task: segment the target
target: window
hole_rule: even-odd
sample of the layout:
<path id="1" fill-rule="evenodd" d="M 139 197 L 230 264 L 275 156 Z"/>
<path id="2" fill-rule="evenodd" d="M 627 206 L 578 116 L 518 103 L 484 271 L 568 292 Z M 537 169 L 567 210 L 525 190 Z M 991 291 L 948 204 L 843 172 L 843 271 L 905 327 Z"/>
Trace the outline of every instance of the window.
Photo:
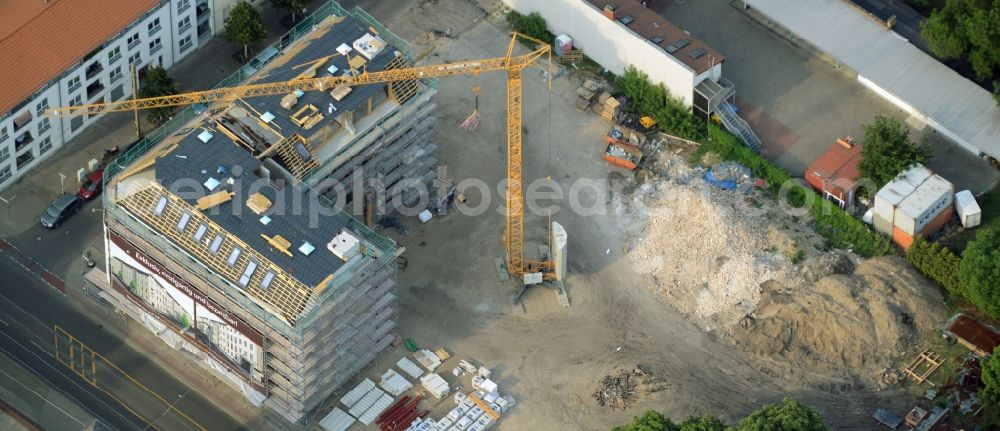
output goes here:
<path id="1" fill-rule="evenodd" d="M 212 242 L 209 248 L 212 253 L 213 254 L 217 254 L 221 246 L 223 239 L 223 238 L 220 234 L 216 234 L 212 241 Z"/>
<path id="2" fill-rule="evenodd" d="M 138 64 L 141 60 L 141 52 L 137 52 L 130 56 L 129 60 L 129 64 Z"/>
<path id="3" fill-rule="evenodd" d="M 140 41 L 140 37 L 138 32 L 137 32 L 132 35 L 128 37 L 127 42 L 128 48 L 131 49 L 138 45 Z"/>
<path id="4" fill-rule="evenodd" d="M 49 104 L 47 98 L 43 98 L 36 106 L 36 112 L 37 116 L 41 117 L 44 116 L 45 111 L 49 109 Z"/>
<path id="5" fill-rule="evenodd" d="M 190 26 L 191 24 L 191 20 L 190 16 L 186 17 L 185 17 L 179 21 L 178 28 L 178 33 L 182 33 L 187 30 Z"/>
<path id="6" fill-rule="evenodd" d="M 238 258 L 242 251 L 242 249 L 238 247 L 234 247 L 231 252 L 227 260 L 227 264 L 231 267 L 234 266 Z"/>
<path id="7" fill-rule="evenodd" d="M 187 36 L 183 38 L 182 38 L 180 42 L 180 52 L 184 52 L 192 46 L 192 43 L 191 36 Z"/>
<path id="8" fill-rule="evenodd" d="M 5 145 L 1 147 L 0 148 L 0 163 L 5 162 L 10 156 L 10 154 L 9 147 Z"/>
<path id="9" fill-rule="evenodd" d="M 261 288 L 263 289 L 267 289 L 273 280 L 275 276 L 275 272 L 268 270 L 270 271 L 267 271 L 261 283 Z"/>
<path id="10" fill-rule="evenodd" d="M 0 126 L 0 142 L 1 142 L 9 138 L 9 135 L 6 126 Z"/>
<path id="11" fill-rule="evenodd" d="M 186 9 L 190 7 L 190 0 L 180 0 L 178 3 L 177 9 L 178 13 L 185 11 Z"/>
<path id="12" fill-rule="evenodd" d="M 156 17 L 152 21 L 148 23 L 147 27 L 149 35 L 151 36 L 156 32 L 160 30 L 161 26 L 160 22 L 160 18 Z"/>
<path id="13" fill-rule="evenodd" d="M 201 241 L 201 240 L 204 236 L 207 230 L 207 226 L 203 223 L 198 226 L 198 227 L 194 235 L 195 242 L 196 241 Z"/>
<path id="14" fill-rule="evenodd" d="M 120 47 L 115 47 L 109 51 L 108 54 L 108 60 L 109 64 L 113 63 L 117 61 L 121 58 L 121 51 Z"/>
<path id="15" fill-rule="evenodd" d="M 178 231 L 179 231 L 183 232 L 187 225 L 190 220 L 191 216 L 189 212 L 184 212 L 181 217 L 176 227 Z"/>
<path id="16" fill-rule="evenodd" d="M 38 131 L 39 135 L 40 135 L 50 129 L 51 127 L 50 119 L 47 117 L 40 117 L 40 121 L 38 127 Z"/>
<path id="17" fill-rule="evenodd" d="M 70 104 L 72 106 L 78 106 L 82 104 L 82 95 L 78 95 L 71 99 Z"/>
<path id="18" fill-rule="evenodd" d="M 82 85 L 80 77 L 73 77 L 68 81 L 67 86 L 67 90 L 68 92 L 72 92 L 79 88 Z"/>
<path id="19" fill-rule="evenodd" d="M 239 284 L 244 287 L 247 286 L 253 274 L 257 268 L 259 264 L 255 260 L 251 259 L 239 280 Z"/>
<path id="20" fill-rule="evenodd" d="M 6 167 L 1 170 L 0 171 L 0 183 L 1 183 L 7 180 L 12 177 L 12 172 L 10 167 Z"/>
<path id="21" fill-rule="evenodd" d="M 166 207 L 168 201 L 167 197 L 163 196 L 161 196 L 153 212 L 155 216 L 161 216 L 163 213 Z"/>
<path id="22" fill-rule="evenodd" d="M 44 154 L 48 151 L 53 147 L 53 145 L 51 141 L 51 138 L 47 137 L 41 141 L 39 145 L 39 152 L 40 154 Z"/>
<path id="23" fill-rule="evenodd" d="M 149 51 L 151 54 L 157 51 L 162 48 L 162 40 L 159 38 L 155 38 L 157 39 L 154 39 L 148 43 Z"/>
<path id="24" fill-rule="evenodd" d="M 123 75 L 123 71 L 122 67 L 116 67 L 110 71 L 109 80 L 111 82 L 115 82 L 120 79 L 121 79 Z"/>

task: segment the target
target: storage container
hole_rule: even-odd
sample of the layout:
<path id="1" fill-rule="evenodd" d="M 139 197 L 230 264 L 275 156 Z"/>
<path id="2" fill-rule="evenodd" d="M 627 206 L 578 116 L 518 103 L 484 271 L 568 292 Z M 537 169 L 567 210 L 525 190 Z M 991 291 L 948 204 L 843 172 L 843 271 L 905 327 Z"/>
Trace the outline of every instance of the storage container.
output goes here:
<path id="1" fill-rule="evenodd" d="M 981 210 L 975 198 L 969 190 L 963 190 L 955 194 L 955 208 L 962 226 L 966 228 L 972 228 L 978 226 L 981 222 Z"/>

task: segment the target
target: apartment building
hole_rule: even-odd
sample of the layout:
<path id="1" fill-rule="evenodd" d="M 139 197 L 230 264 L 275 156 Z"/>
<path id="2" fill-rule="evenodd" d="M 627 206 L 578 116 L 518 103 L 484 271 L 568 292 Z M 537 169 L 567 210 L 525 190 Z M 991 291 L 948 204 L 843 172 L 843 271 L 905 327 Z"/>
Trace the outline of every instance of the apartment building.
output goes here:
<path id="1" fill-rule="evenodd" d="M 215 28 L 211 0 L 20 0 L 4 2 L 0 18 L 0 79 L 3 83 L 0 87 L 0 191 L 36 166 L 99 118 L 99 115 L 68 118 L 45 117 L 43 112 L 50 107 L 95 103 L 117 100 L 131 96 L 130 65 L 136 65 L 140 79 L 151 65 L 171 66 L 211 39 Z"/>
<path id="2" fill-rule="evenodd" d="M 411 80 L 353 86 L 341 83 L 319 91 L 303 91 L 219 101 L 202 108 L 182 124 L 161 136 L 162 140 L 137 145 L 107 168 L 105 180 L 105 268 L 94 269 L 83 278 L 103 301 L 145 326 L 171 347 L 194 354 L 197 362 L 250 400 L 291 421 L 298 423 L 395 340 L 398 303 L 396 292 L 396 244 L 379 235 L 333 203 L 363 200 L 373 208 L 397 200 L 411 206 L 436 177 L 437 157 L 433 134 L 436 82 Z M 275 46 L 244 83 L 255 85 L 324 77 L 349 77 L 408 66 L 405 43 L 364 13 L 349 13 L 332 0 L 295 33 L 302 39 Z M 372 183 L 386 185 L 385 194 L 367 193 Z M 337 193 L 360 189 L 364 190 L 349 197 Z"/>

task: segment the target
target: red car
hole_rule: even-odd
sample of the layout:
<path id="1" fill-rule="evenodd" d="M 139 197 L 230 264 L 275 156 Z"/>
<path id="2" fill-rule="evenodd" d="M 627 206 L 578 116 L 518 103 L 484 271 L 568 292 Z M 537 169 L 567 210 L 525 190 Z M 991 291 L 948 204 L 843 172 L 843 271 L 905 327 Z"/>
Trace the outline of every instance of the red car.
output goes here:
<path id="1" fill-rule="evenodd" d="M 84 180 L 77 194 L 78 197 L 85 201 L 88 201 L 93 199 L 100 195 L 102 191 L 104 169 L 98 169 L 88 175 Z"/>

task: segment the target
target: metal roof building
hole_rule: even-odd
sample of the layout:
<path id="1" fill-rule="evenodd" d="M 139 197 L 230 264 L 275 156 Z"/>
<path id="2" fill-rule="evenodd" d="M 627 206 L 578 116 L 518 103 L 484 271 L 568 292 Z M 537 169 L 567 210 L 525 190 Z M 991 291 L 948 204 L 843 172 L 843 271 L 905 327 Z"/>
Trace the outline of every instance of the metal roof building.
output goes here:
<path id="1" fill-rule="evenodd" d="M 988 92 L 924 53 L 903 38 L 862 14 L 843 0 L 816 0 L 807 2 L 787 0 L 746 0 L 746 4 L 857 72 L 859 81 L 902 109 L 930 125 L 974 154 L 1000 158 L 1000 109 Z"/>

